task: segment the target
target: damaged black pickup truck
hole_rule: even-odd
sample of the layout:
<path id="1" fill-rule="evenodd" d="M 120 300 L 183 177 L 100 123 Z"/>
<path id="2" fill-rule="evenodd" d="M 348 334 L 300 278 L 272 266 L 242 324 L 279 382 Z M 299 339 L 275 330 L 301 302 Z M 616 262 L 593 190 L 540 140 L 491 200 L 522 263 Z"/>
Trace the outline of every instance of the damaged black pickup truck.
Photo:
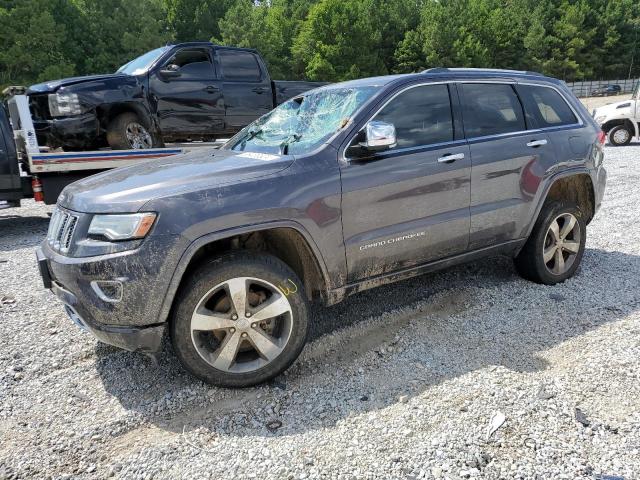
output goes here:
<path id="1" fill-rule="evenodd" d="M 114 149 L 136 149 L 162 146 L 164 141 L 211 140 L 232 135 L 282 102 L 322 84 L 302 81 L 272 81 L 263 59 L 256 50 L 217 46 L 207 42 L 193 42 L 165 46 L 148 52 L 124 65 L 114 74 L 69 78 L 31 86 L 27 92 L 39 144 L 69 150 L 88 150 L 109 146 Z"/>

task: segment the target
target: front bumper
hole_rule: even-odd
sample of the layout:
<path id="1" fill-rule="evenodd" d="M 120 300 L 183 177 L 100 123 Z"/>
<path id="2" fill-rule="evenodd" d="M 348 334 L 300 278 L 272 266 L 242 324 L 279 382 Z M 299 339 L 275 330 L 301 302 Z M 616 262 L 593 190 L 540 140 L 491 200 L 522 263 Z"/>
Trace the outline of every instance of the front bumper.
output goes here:
<path id="1" fill-rule="evenodd" d="M 76 324 L 89 331 L 101 341 L 131 351 L 151 353 L 160 351 L 166 324 L 160 313 L 167 290 L 168 281 L 161 280 L 170 277 L 176 267 L 165 256 L 161 262 L 157 255 L 159 244 L 152 242 L 151 251 L 157 253 L 155 258 L 149 256 L 149 250 L 141 249 L 98 257 L 82 258 L 65 257 L 53 251 L 46 242 L 36 250 L 38 264 L 45 288 L 49 288 L 64 305 L 68 315 Z M 115 279 L 122 284 L 122 295 L 117 300 L 105 298 L 95 288 L 95 281 L 111 281 Z M 171 244 L 166 243 L 166 252 L 172 252 Z"/>
<path id="2" fill-rule="evenodd" d="M 100 124 L 94 112 L 89 112 L 84 114 L 70 117 L 62 117 L 50 119 L 38 119 L 34 121 L 34 127 L 39 144 L 55 147 L 64 146 L 81 148 L 93 144 L 100 135 Z"/>

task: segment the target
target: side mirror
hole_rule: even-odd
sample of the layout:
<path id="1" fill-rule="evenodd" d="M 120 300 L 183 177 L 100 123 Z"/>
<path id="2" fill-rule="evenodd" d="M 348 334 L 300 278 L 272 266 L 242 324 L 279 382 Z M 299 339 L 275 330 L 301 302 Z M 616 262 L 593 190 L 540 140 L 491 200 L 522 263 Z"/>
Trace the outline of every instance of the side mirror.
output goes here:
<path id="1" fill-rule="evenodd" d="M 180 70 L 180 66 L 179 66 L 175 64 L 169 64 L 162 68 L 159 73 L 162 77 L 167 78 L 177 78 L 177 77 L 181 76 Z"/>
<path id="2" fill-rule="evenodd" d="M 365 127 L 365 141 L 360 143 L 361 147 L 370 151 L 382 151 L 393 147 L 397 144 L 396 135 L 396 130 L 394 125 L 390 123 L 379 121 L 369 121 Z"/>

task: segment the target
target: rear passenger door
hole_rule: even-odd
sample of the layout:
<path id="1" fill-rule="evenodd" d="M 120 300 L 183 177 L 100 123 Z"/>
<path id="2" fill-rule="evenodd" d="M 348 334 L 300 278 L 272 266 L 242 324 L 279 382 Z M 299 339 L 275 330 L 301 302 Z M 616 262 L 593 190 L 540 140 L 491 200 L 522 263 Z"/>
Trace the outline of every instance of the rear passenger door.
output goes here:
<path id="1" fill-rule="evenodd" d="M 470 163 L 468 147 L 462 135 L 460 122 L 454 121 L 448 84 L 423 84 L 408 87 L 392 96 L 379 110 L 368 119 L 390 123 L 396 127 L 397 145 L 390 149 L 361 158 L 357 154 L 360 134 L 356 135 L 345 152 L 345 159 L 341 166 L 343 229 L 350 282 L 415 266 L 465 251 L 468 243 L 469 227 Z"/>
<path id="2" fill-rule="evenodd" d="M 523 102 L 529 123 L 533 126 L 543 130 L 549 139 L 557 158 L 563 161 L 584 160 L 587 156 L 593 141 L 593 132 L 589 129 L 582 128 L 583 124 L 564 98 L 560 91 L 550 86 L 530 84 L 518 84 L 517 90 Z"/>
<path id="3" fill-rule="evenodd" d="M 521 102 L 512 83 L 463 82 L 458 85 L 461 97 L 465 134 L 470 146 L 471 168 L 470 233 L 469 248 L 473 250 L 498 244 L 521 238 L 525 235 L 533 199 L 547 166 L 554 161 L 554 153 L 547 134 L 541 130 L 530 130 Z"/>
<path id="4" fill-rule="evenodd" d="M 239 130 L 253 121 L 273 109 L 273 94 L 269 75 L 255 53 L 248 51 L 229 49 L 217 49 L 217 58 L 222 72 L 224 93 L 226 109 L 225 118 L 225 131 L 234 132 Z"/>

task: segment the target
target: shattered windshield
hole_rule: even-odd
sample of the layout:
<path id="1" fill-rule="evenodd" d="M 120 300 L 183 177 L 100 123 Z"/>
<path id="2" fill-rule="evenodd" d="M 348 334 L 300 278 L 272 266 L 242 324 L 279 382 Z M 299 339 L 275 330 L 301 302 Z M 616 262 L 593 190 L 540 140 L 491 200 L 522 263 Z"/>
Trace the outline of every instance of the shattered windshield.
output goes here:
<path id="1" fill-rule="evenodd" d="M 230 140 L 224 147 L 231 150 L 283 154 L 300 154 L 312 151 L 348 124 L 351 117 L 376 91 L 377 87 L 367 86 L 355 88 L 337 88 L 323 89 L 286 102 L 248 126 Z"/>
<path id="2" fill-rule="evenodd" d="M 121 73 L 131 75 L 137 75 L 144 74 L 149 68 L 161 55 L 167 51 L 171 47 L 165 46 L 148 52 L 127 63 L 119 68 L 116 73 Z"/>

